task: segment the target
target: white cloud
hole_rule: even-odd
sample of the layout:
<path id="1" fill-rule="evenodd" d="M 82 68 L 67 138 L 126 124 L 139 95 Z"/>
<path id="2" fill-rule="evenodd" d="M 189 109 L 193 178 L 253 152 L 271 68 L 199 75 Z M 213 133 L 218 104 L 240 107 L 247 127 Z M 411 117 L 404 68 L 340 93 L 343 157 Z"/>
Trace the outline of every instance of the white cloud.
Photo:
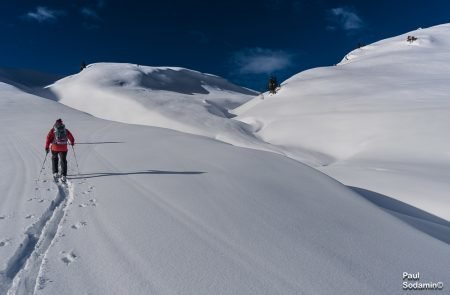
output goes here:
<path id="1" fill-rule="evenodd" d="M 233 63 L 238 66 L 238 71 L 242 74 L 269 74 L 274 72 L 280 70 L 290 67 L 292 65 L 293 55 L 285 52 L 281 50 L 274 50 L 259 48 L 255 48 L 251 49 L 247 49 L 237 52 L 233 56 Z"/>
<path id="2" fill-rule="evenodd" d="M 44 22 L 49 22 L 56 21 L 58 17 L 62 16 L 66 13 L 65 12 L 61 10 L 53 10 L 43 6 L 38 6 L 35 12 L 28 12 L 24 17 L 28 19 L 37 21 L 41 23 Z"/>
<path id="3" fill-rule="evenodd" d="M 341 7 L 337 7 L 339 8 L 334 8 L 330 10 L 331 20 L 336 24 L 342 29 L 346 31 L 353 31 L 361 29 L 364 25 L 364 23 L 360 17 L 354 12 L 348 9 Z"/>

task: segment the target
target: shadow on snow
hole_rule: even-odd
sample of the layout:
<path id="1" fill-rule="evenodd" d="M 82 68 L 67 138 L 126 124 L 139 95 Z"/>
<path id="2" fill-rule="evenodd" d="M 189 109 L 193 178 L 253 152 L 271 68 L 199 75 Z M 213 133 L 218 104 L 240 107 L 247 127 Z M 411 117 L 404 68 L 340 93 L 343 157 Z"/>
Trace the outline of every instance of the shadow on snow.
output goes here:
<path id="1" fill-rule="evenodd" d="M 197 171 L 174 171 L 152 170 L 145 170 L 147 171 L 127 172 L 105 172 L 89 173 L 85 173 L 73 175 L 69 175 L 71 180 L 72 179 L 78 179 L 93 178 L 104 177 L 115 176 L 138 175 L 194 175 L 203 174 L 207 172 Z"/>
<path id="2" fill-rule="evenodd" d="M 126 143 L 122 141 L 105 141 L 103 142 L 79 142 L 75 144 L 78 145 L 90 145 L 107 144 L 111 144 Z"/>
<path id="3" fill-rule="evenodd" d="M 450 222 L 427 212 L 382 194 L 368 190 L 356 187 L 348 186 L 351 189 L 372 203 L 382 208 L 387 212 L 398 218 L 409 225 L 427 234 L 448 244 L 450 244 Z"/>

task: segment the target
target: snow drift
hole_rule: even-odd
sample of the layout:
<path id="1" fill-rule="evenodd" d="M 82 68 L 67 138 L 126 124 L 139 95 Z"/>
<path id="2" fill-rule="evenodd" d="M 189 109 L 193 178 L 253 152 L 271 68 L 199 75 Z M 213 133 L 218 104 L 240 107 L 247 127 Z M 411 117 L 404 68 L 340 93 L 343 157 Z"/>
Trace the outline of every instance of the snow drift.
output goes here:
<path id="1" fill-rule="evenodd" d="M 284 82 L 279 93 L 273 96 L 265 94 L 265 99 L 255 98 L 234 111 L 238 119 L 257 128 L 256 135 L 265 141 L 285 148 L 295 154 L 297 149 L 316 151 L 324 154 L 321 170 L 349 185 L 369 189 L 398 199 L 450 220 L 449 182 L 450 172 L 450 139 L 447 135 L 450 124 L 450 84 L 448 80 L 450 73 L 450 24 L 425 29 L 422 29 L 378 42 L 352 51 L 336 66 L 313 69 L 298 74 Z M 407 42 L 407 36 L 415 36 L 417 41 Z"/>
<path id="2" fill-rule="evenodd" d="M 202 73 L 182 68 L 168 67 L 150 67 L 131 64 L 103 63 L 91 64 L 78 74 L 64 78 L 49 87 L 56 95 L 59 102 L 102 118 L 121 122 L 162 127 L 212 137 L 229 130 L 244 130 L 246 124 L 228 120 L 231 115 L 228 111 L 240 105 L 253 97 L 255 92 L 235 85 L 217 76 Z"/>
<path id="3" fill-rule="evenodd" d="M 293 153 L 288 149 L 266 143 L 254 135 L 255 127 L 246 123 L 233 119 L 232 110 L 253 98 L 257 93 L 251 90 L 237 86 L 220 77 L 183 68 L 171 67 L 151 67 L 132 64 L 110 63 L 99 63 L 90 65 L 80 73 L 60 80 L 46 88 L 52 95 L 46 95 L 66 105 L 104 119 L 127 123 L 160 127 L 208 137 L 238 146 L 273 152 L 293 158 L 312 165 L 318 165 L 327 161 L 328 157 L 319 152 L 299 148 Z"/>
<path id="4" fill-rule="evenodd" d="M 30 95 L 8 85 L 0 84 L 0 133 L 0 176 L 0 293 L 21 294 L 341 294 L 394 294 L 401 288 L 401 274 L 405 271 L 420 270 L 426 280 L 449 281 L 450 252 L 448 245 L 394 218 L 353 191 L 323 174 L 288 158 L 276 154 L 235 147 L 210 139 L 159 128 L 124 124 L 98 119 L 53 101 Z M 34 182 L 44 157 L 43 142 L 53 117 L 62 117 L 75 136 L 77 153 L 81 171 L 77 170 L 72 152 L 69 156 L 70 189 L 66 190 L 52 183 L 48 164 L 39 184 Z"/>

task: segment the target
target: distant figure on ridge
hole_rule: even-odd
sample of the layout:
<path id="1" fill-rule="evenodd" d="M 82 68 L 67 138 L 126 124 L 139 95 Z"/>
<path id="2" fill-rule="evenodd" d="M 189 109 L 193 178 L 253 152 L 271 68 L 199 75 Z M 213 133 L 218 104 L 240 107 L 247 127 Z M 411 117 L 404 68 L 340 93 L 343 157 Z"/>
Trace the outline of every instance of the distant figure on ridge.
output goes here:
<path id="1" fill-rule="evenodd" d="M 271 76 L 268 83 L 268 89 L 270 93 L 275 94 L 278 87 L 279 86 L 277 80 L 275 76 Z"/>
<path id="2" fill-rule="evenodd" d="M 57 182 L 60 176 L 61 182 L 65 183 L 67 174 L 67 158 L 66 160 L 68 150 L 67 145 L 69 141 L 72 146 L 76 143 L 71 132 L 66 128 L 61 119 L 57 119 L 53 127 L 49 132 L 46 139 L 45 150 L 48 155 L 50 148 L 52 153 L 52 171 L 55 182 Z M 61 174 L 58 173 L 58 166 L 59 158 L 61 161 Z"/>

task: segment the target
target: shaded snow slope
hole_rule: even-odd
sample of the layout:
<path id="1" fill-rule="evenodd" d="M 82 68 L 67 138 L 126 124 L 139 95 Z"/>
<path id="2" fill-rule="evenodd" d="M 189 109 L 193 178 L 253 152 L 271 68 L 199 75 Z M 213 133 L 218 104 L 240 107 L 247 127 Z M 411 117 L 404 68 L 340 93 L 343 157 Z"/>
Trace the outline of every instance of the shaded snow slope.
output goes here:
<path id="1" fill-rule="evenodd" d="M 62 78 L 61 75 L 50 74 L 28 69 L 4 68 L 0 68 L 0 83 L 4 83 L 10 85 L 20 89 L 25 92 L 37 95 L 48 98 L 55 99 L 55 98 L 52 92 L 45 88 L 47 86 Z"/>
<path id="2" fill-rule="evenodd" d="M 450 220 L 450 201 L 448 193 L 450 189 L 450 159 L 448 129 L 450 125 L 450 84 L 448 80 L 450 73 L 450 24 L 411 32 L 366 46 L 351 52 L 336 66 L 313 69 L 298 74 L 284 82 L 278 94 L 272 96 L 266 95 L 264 100 L 257 98 L 236 109 L 237 119 L 257 127 L 257 136 L 270 143 L 294 151 L 298 148 L 320 152 L 328 156 L 329 161 L 321 170 L 347 184 L 372 190 L 398 199 Z M 408 35 L 416 36 L 418 41 L 407 42 Z"/>
<path id="3" fill-rule="evenodd" d="M 34 70 L 23 69 L 7 68 L 0 68 L 0 82 L 6 83 L 12 85 L 33 88 L 43 87 L 49 85 L 62 78 L 62 75 L 57 75 L 39 72 Z"/>
<path id="4" fill-rule="evenodd" d="M 288 158 L 271 153 L 239 148 L 202 137 L 184 134 L 166 129 L 124 124 L 98 119 L 55 102 L 26 94 L 8 85 L 0 84 L 0 133 L 6 136 L 0 137 L 0 192 L 0 294 L 10 289 L 13 294 L 237 294 L 392 294 L 401 288 L 401 276 L 404 271 L 420 271 L 424 279 L 449 282 L 450 249 L 448 245 L 397 219 L 346 187 L 323 174 Z M 81 175 L 77 170 L 73 155 L 69 153 L 70 188 L 66 190 L 50 182 L 49 162 L 40 183 L 34 184 L 44 156 L 43 145 L 45 136 L 55 117 L 62 117 L 77 139 L 76 151 Z"/>

